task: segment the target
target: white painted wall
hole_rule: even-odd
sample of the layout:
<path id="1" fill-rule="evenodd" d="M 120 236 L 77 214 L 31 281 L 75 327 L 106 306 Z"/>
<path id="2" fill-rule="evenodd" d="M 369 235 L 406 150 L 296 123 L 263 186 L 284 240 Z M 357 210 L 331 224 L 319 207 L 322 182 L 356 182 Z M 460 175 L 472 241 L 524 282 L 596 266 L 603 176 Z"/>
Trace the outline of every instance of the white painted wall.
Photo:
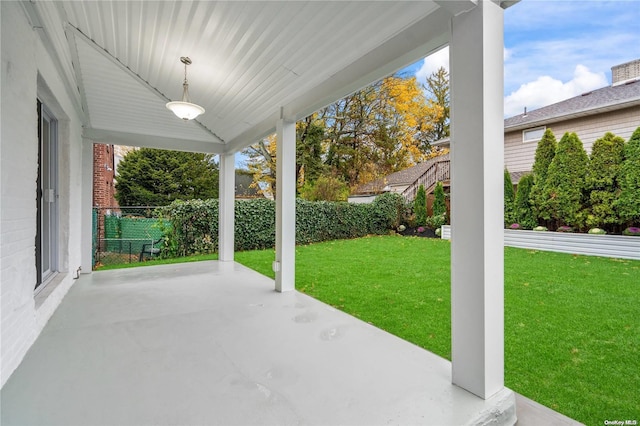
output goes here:
<path id="1" fill-rule="evenodd" d="M 0 385 L 4 384 L 19 364 L 73 283 L 73 277 L 80 264 L 80 200 L 82 147 L 80 118 L 50 55 L 29 22 L 24 11 L 18 2 L 1 2 L 1 58 L 2 70 L 1 91 L 2 95 L 1 113 L 0 176 L 1 197 L 0 210 L 0 260 L 1 358 Z M 35 263 L 37 149 L 37 122 L 36 99 L 41 99 L 58 119 L 59 173 L 59 275 L 35 297 L 36 268 Z"/>

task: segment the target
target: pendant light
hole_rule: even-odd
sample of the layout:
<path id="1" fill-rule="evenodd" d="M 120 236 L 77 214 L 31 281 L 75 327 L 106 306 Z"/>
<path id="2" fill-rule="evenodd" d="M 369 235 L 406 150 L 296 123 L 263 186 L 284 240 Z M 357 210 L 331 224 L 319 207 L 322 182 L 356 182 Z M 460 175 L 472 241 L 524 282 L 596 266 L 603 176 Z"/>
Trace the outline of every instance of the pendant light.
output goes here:
<path id="1" fill-rule="evenodd" d="M 187 72 L 187 66 L 193 63 L 189 57 L 181 57 L 180 60 L 184 65 L 185 69 L 185 75 L 183 85 L 183 92 L 182 101 L 174 101 L 166 103 L 166 107 L 172 111 L 178 117 L 186 121 L 191 120 L 204 113 L 205 109 L 198 105 L 190 102 L 188 89 Z"/>

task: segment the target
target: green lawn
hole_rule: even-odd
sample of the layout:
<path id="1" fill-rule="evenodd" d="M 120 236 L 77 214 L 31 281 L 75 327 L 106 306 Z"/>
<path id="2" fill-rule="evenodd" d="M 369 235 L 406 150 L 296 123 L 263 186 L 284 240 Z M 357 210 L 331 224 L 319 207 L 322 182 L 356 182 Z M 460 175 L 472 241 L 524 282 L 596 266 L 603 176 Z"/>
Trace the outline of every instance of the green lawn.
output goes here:
<path id="1" fill-rule="evenodd" d="M 191 262 L 210 260 L 218 260 L 218 253 L 210 254 L 195 255 L 177 258 L 155 259 L 145 260 L 142 262 L 138 262 L 111 264 L 100 265 L 97 269 L 101 271 L 106 270 L 129 268 L 144 266 L 149 266 L 165 264 L 171 264 Z"/>
<path id="2" fill-rule="evenodd" d="M 507 387 L 588 425 L 603 425 L 605 420 L 640 420 L 640 262 L 509 248 L 505 248 L 505 383 Z M 384 236 L 330 242 L 296 247 L 296 274 L 297 289 L 442 356 L 450 359 L 450 245 L 446 240 Z M 236 260 L 272 278 L 273 250 L 236 253 Z"/>

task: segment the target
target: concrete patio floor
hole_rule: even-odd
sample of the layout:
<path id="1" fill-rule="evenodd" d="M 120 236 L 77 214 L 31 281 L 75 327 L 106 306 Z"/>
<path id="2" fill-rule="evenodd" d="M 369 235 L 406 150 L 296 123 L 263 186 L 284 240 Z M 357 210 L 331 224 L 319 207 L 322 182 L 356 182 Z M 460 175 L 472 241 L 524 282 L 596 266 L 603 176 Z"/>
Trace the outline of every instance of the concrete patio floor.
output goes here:
<path id="1" fill-rule="evenodd" d="M 277 293 L 271 280 L 236 263 L 211 261 L 98 272 L 80 277 L 16 371 L 2 389 L 1 425 L 191 425 L 308 424 L 327 425 L 424 424 L 428 425 L 511 424 L 515 422 L 515 396 L 507 389 L 485 401 L 451 384 L 451 362 L 298 292 Z"/>

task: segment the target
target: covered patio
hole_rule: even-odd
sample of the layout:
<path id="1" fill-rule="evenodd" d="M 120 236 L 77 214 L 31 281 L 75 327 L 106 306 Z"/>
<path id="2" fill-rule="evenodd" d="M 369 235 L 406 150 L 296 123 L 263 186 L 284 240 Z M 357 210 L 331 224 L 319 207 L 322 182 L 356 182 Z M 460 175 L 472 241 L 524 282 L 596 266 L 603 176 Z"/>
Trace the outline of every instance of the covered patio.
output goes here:
<path id="1" fill-rule="evenodd" d="M 2 418 L 8 422 L 47 423 L 128 423 L 413 423 L 448 424 L 483 423 L 487 414 L 496 425 L 515 423 L 514 393 L 504 387 L 502 192 L 503 184 L 503 9 L 514 1 L 511 0 L 324 2 L 38 1 L 2 2 L 2 222 L 2 254 L 2 396 Z M 450 45 L 452 226 L 452 364 L 295 292 L 295 209 L 296 121 L 331 103 L 446 46 Z M 91 271 L 92 146 L 95 142 L 220 154 L 219 262 L 199 264 L 84 275 Z M 234 182 L 236 153 L 275 131 L 277 135 L 277 171 L 275 283 L 234 264 Z M 203 105 L 207 112 L 193 121 L 181 121 L 165 108 L 166 101 L 180 99 L 183 75 L 182 55 L 193 59 L 188 74 L 192 102 Z M 41 130 L 35 104 L 57 130 L 49 142 L 57 148 L 45 152 L 52 164 L 51 185 L 42 186 L 39 176 Z M 47 213 L 46 239 L 33 224 Z M 34 206 L 32 194 L 38 193 L 39 207 Z M 200 391 L 184 393 L 191 384 Z M 39 258 L 47 254 L 46 269 Z"/>
<path id="2" fill-rule="evenodd" d="M 276 293 L 272 280 L 234 262 L 210 261 L 186 264 L 167 265 L 98 272 L 80 277 L 20 366 L 2 390 L 2 425 L 147 425 L 204 424 L 233 425 L 268 424 L 352 425 L 417 424 L 449 425 L 514 423 L 513 393 L 504 389 L 485 401 L 451 383 L 451 364 L 446 360 L 298 292 Z"/>

